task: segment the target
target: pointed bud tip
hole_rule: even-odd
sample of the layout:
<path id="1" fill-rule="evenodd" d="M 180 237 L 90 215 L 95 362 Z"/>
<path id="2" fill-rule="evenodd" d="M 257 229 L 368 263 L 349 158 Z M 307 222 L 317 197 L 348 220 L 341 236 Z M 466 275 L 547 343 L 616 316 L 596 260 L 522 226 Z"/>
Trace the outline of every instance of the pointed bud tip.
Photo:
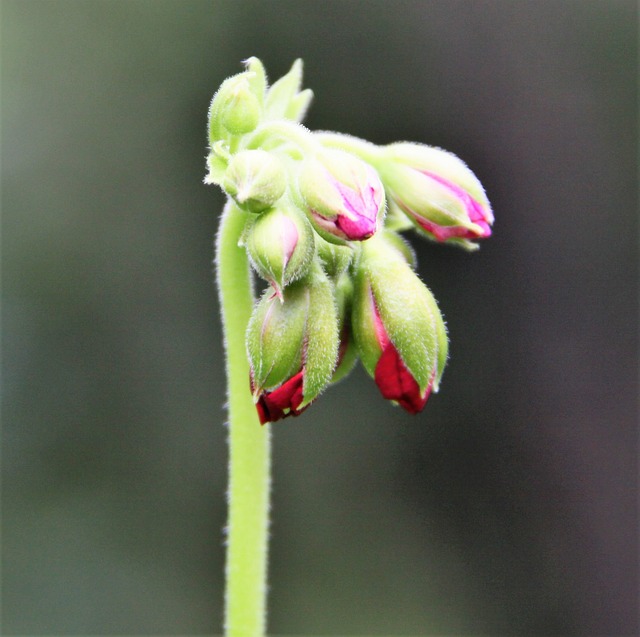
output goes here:
<path id="1" fill-rule="evenodd" d="M 410 413 L 417 414 L 423 410 L 430 395 L 431 384 L 422 392 L 418 384 L 400 357 L 395 347 L 389 342 L 384 349 L 376 366 L 374 380 L 384 398 L 397 402 L 401 406 Z"/>

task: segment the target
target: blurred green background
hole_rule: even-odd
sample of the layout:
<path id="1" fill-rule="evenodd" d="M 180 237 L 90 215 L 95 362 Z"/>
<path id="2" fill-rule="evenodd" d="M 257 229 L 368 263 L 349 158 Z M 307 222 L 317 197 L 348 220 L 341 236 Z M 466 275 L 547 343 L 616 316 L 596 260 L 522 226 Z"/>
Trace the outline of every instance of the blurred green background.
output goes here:
<path id="1" fill-rule="evenodd" d="M 453 345 L 441 392 L 417 418 L 387 404 L 360 367 L 301 417 L 274 424 L 274 486 L 270 595 L 270 633 L 329 635 L 637 635 L 637 165 L 637 5 L 633 0 L 218 1 L 202 0 L 2 0 L 2 635 L 207 635 L 221 631 L 226 459 L 223 360 L 217 302 L 212 280 L 212 242 L 223 197 L 204 184 L 206 112 L 212 93 L 253 54 L 263 59 L 272 80 L 283 74 L 297 56 L 305 60 L 305 84 L 317 94 L 306 122 L 311 128 L 346 131 L 379 143 L 408 139 L 443 146 L 465 159 L 485 184 L 496 214 L 495 234 L 476 255 L 415 240 L 422 277 L 434 292 L 447 319 Z"/>

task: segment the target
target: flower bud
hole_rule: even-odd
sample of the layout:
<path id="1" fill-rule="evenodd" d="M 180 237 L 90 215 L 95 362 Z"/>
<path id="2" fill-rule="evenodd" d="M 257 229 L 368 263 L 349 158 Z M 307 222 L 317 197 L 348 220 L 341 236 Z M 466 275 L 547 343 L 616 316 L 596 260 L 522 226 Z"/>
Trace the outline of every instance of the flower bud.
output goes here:
<path id="1" fill-rule="evenodd" d="M 336 239 L 362 241 L 372 236 L 377 230 L 384 211 L 384 189 L 376 171 L 368 164 L 351 154 L 337 150 L 323 150 L 320 154 L 304 162 L 298 177 L 299 194 L 316 230 L 325 239 L 335 243 Z"/>
<path id="2" fill-rule="evenodd" d="M 286 190 L 287 176 L 285 168 L 279 158 L 271 153 L 261 150 L 245 150 L 232 157 L 222 180 L 222 187 L 238 204 L 243 209 L 256 214 L 272 206 L 280 199 Z"/>
<path id="3" fill-rule="evenodd" d="M 304 276 L 309 270 L 315 252 L 314 245 L 314 232 L 305 215 L 290 204 L 276 207 L 266 211 L 254 218 L 250 218 L 248 226 L 245 230 L 242 241 L 253 265 L 258 274 L 272 285 L 278 297 L 282 300 L 282 290 L 292 282 Z"/>
<path id="4" fill-rule="evenodd" d="M 261 101 L 256 93 L 255 80 L 256 72 L 246 71 L 224 81 L 214 96 L 209 109 L 209 140 L 211 144 L 228 137 L 229 133 L 233 135 L 240 135 L 253 131 L 259 124 L 262 112 Z"/>
<path id="5" fill-rule="evenodd" d="M 225 100 L 222 105 L 220 115 L 222 124 L 231 134 L 238 135 L 245 134 L 254 130 L 258 125 L 260 118 L 260 104 L 255 95 L 251 92 L 249 82 L 244 78 L 234 84 L 225 96 Z"/>
<path id="6" fill-rule="evenodd" d="M 305 279 L 295 282 L 283 291 L 284 302 L 279 301 L 273 289 L 269 288 L 255 308 L 247 329 L 247 347 L 251 368 L 251 385 L 261 423 L 273 422 L 290 415 L 299 415 L 321 392 L 329 383 L 336 364 L 339 343 L 336 310 L 331 283 L 317 266 Z"/>
<path id="7" fill-rule="evenodd" d="M 363 245 L 362 256 L 356 273 L 352 318 L 352 328 L 363 364 L 375 381 L 384 397 L 398 403 L 410 413 L 418 413 L 423 409 L 431 392 L 436 392 L 446 362 L 448 345 L 444 322 L 432 294 L 411 269 L 403 254 L 380 235 Z"/>
<path id="8" fill-rule="evenodd" d="M 491 236 L 491 228 L 494 218 L 482 185 L 469 168 L 458 157 L 441 149 L 413 143 L 396 143 L 383 148 L 384 155 L 377 166 L 386 189 L 391 209 L 395 212 L 399 209 L 408 216 L 415 225 L 437 241 L 456 243 L 469 250 L 478 247 L 470 241 Z"/>

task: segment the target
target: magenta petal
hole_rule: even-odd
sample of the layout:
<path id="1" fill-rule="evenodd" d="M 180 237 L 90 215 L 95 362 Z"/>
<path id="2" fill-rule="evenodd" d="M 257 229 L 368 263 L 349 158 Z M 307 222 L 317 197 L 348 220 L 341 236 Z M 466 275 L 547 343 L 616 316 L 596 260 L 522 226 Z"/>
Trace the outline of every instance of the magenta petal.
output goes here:
<path id="1" fill-rule="evenodd" d="M 421 171 L 423 175 L 445 187 L 462 203 L 471 222 L 480 227 L 480 232 L 463 226 L 443 226 L 435 223 L 429 219 L 412 211 L 401 205 L 406 212 L 411 215 L 420 226 L 435 237 L 438 241 L 443 242 L 452 238 L 458 238 L 471 240 L 488 237 L 492 234 L 490 226 L 493 221 L 493 217 L 490 210 L 474 199 L 463 189 L 456 184 L 430 171 Z"/>
<path id="2" fill-rule="evenodd" d="M 364 240 L 371 237 L 377 231 L 377 217 L 381 202 L 381 190 L 377 189 L 371 185 L 360 190 L 353 190 L 336 181 L 336 187 L 342 197 L 346 213 L 339 214 L 336 220 L 336 225 L 349 240 Z"/>
<path id="3" fill-rule="evenodd" d="M 430 385 L 422 395 L 418 384 L 411 374 L 402 360 L 393 344 L 389 342 L 384 349 L 376 366 L 374 379 L 382 394 L 387 399 L 395 401 L 410 413 L 416 414 L 423 410 L 427 402 L 431 389 Z"/>
<path id="4" fill-rule="evenodd" d="M 304 373 L 302 370 L 273 391 L 265 391 L 260 394 L 256 407 L 261 424 L 265 424 L 269 422 L 274 422 L 289 416 L 296 416 L 303 412 L 306 407 L 298 409 L 303 399 L 303 378 Z"/>

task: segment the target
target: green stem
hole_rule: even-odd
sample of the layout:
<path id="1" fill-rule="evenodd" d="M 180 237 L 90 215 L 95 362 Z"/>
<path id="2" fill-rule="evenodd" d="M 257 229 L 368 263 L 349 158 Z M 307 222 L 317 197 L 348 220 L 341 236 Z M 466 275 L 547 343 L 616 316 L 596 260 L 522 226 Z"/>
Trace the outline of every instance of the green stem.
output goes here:
<path id="1" fill-rule="evenodd" d="M 230 202 L 225 206 L 216 243 L 217 278 L 224 332 L 228 391 L 229 427 L 229 475 L 225 615 L 225 636 L 230 637 L 259 637 L 265 634 L 266 623 L 267 565 L 270 483 L 270 429 L 260 426 L 249 385 L 249 366 L 245 345 L 245 331 L 253 308 L 253 295 L 248 262 L 245 251 L 237 246 L 247 215 Z"/>

